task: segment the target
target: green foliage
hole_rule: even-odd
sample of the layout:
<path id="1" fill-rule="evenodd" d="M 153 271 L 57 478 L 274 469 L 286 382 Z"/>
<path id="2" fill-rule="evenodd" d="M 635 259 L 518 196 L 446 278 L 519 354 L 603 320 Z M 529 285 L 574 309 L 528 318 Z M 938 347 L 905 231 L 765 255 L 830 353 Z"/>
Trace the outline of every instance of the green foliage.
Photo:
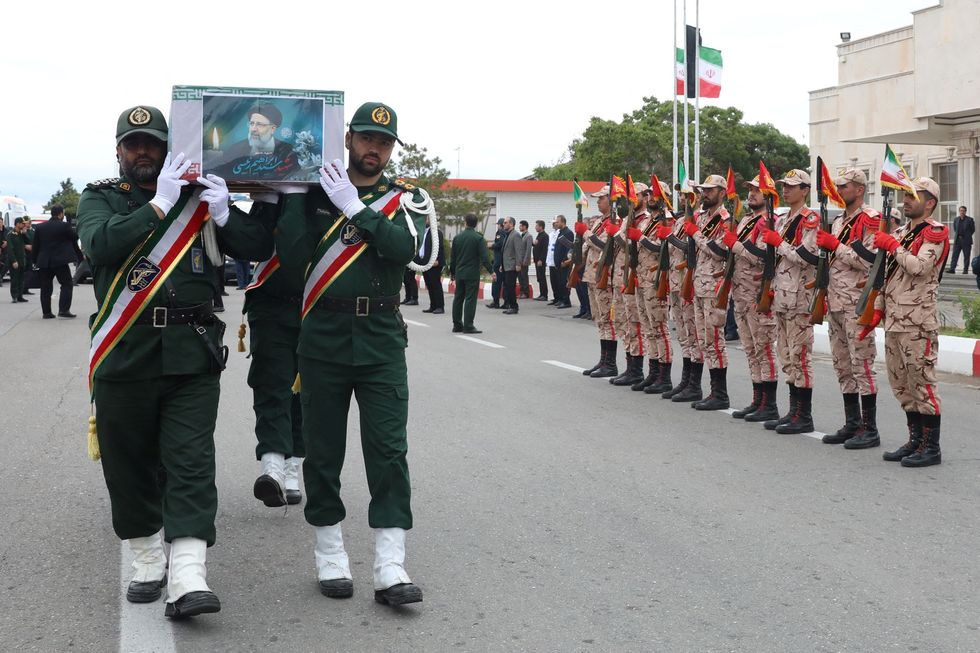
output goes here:
<path id="1" fill-rule="evenodd" d="M 74 218 L 77 212 L 80 194 L 74 187 L 70 178 L 60 182 L 61 189 L 52 195 L 49 201 L 42 207 L 47 211 L 52 206 L 59 204 L 65 208 L 66 218 Z"/>
<path id="2" fill-rule="evenodd" d="M 552 166 L 539 166 L 533 171 L 537 179 L 579 179 L 604 180 L 612 173 L 630 173 L 636 181 L 647 182 L 652 172 L 668 183 L 673 179 L 672 162 L 673 106 L 671 101 L 660 102 L 655 97 L 647 97 L 642 108 L 624 116 L 621 122 L 592 118 L 582 137 L 573 141 L 568 148 L 569 159 Z M 772 124 L 748 124 L 743 121 L 743 112 L 733 107 L 703 107 L 700 115 L 701 177 L 711 174 L 725 174 L 730 163 L 738 180 L 751 179 L 758 173 L 758 162 L 761 158 L 775 176 L 794 168 L 805 169 L 809 167 L 809 149 L 777 130 Z M 681 104 L 678 109 L 679 116 L 684 109 Z"/>
<path id="3" fill-rule="evenodd" d="M 396 160 L 391 160 L 385 174 L 392 178 L 402 177 L 425 189 L 431 196 L 441 223 L 445 225 L 458 227 L 462 225 L 464 216 L 468 213 L 473 213 L 480 217 L 486 216 L 490 205 L 485 193 L 471 193 L 464 189 L 445 185 L 449 177 L 449 171 L 441 166 L 441 159 L 437 157 L 429 157 L 426 148 L 407 143 L 400 151 Z"/>
<path id="4" fill-rule="evenodd" d="M 975 333 L 980 333 L 980 297 L 973 295 L 961 295 L 959 299 L 962 307 L 965 331 Z"/>

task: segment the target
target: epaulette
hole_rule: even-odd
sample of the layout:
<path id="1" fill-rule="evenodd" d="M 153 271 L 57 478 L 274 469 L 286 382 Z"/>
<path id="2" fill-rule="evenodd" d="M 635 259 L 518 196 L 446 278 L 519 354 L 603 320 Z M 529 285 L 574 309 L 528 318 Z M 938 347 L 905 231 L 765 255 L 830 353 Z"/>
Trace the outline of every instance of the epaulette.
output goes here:
<path id="1" fill-rule="evenodd" d="M 923 238 L 927 241 L 935 243 L 944 242 L 948 242 L 948 227 L 933 220 L 927 220 L 928 228 L 922 230 Z"/>
<path id="2" fill-rule="evenodd" d="M 730 215 L 726 208 L 722 207 L 722 209 L 718 212 L 717 216 L 718 214 L 722 220 L 726 220 L 730 217 Z"/>
<path id="3" fill-rule="evenodd" d="M 418 189 L 418 187 L 412 184 L 407 180 L 403 178 L 398 178 L 391 182 L 391 185 L 406 191 L 414 191 Z"/>
<path id="4" fill-rule="evenodd" d="M 880 219 L 880 213 L 873 209 L 864 209 L 858 216 L 855 222 L 855 226 L 861 225 L 860 226 L 862 234 L 866 230 L 874 232 L 878 230 Z"/>
<path id="5" fill-rule="evenodd" d="M 107 178 L 89 183 L 86 187 L 93 190 L 102 190 L 114 187 L 120 185 L 120 178 Z M 125 190 L 129 190 L 128 183 L 124 182 L 128 186 Z"/>
<path id="6" fill-rule="evenodd" d="M 820 218 L 817 213 L 810 211 L 806 214 L 807 208 L 800 212 L 802 218 L 801 223 L 802 227 L 808 229 L 816 229 L 820 223 Z"/>

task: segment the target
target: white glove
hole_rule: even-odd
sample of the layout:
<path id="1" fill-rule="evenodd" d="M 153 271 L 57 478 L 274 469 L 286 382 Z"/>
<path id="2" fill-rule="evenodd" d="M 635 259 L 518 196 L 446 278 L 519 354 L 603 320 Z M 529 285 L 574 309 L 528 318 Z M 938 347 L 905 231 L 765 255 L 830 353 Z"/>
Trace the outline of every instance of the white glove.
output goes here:
<path id="1" fill-rule="evenodd" d="M 333 204 L 349 217 L 353 216 L 366 208 L 365 204 L 359 199 L 357 190 L 350 181 L 344 165 L 339 159 L 335 159 L 332 163 L 320 169 L 320 184 Z"/>
<path id="2" fill-rule="evenodd" d="M 157 179 L 156 195 L 149 201 L 167 215 L 179 199 L 181 187 L 187 185 L 188 181 L 181 178 L 191 166 L 191 160 L 185 160 L 185 153 L 179 153 L 172 161 L 169 152 Z"/>
<path id="3" fill-rule="evenodd" d="M 210 215 L 218 227 L 223 227 L 227 224 L 229 216 L 229 193 L 225 179 L 213 174 L 209 174 L 205 177 L 198 177 L 197 182 L 207 188 L 200 195 L 200 200 L 208 202 Z"/>

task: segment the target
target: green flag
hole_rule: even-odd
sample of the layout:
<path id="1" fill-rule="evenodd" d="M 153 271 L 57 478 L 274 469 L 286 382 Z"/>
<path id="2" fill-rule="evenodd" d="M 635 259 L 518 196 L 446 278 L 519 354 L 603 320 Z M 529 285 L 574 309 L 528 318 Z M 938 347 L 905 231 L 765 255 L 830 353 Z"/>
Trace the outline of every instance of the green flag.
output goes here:
<path id="1" fill-rule="evenodd" d="M 587 208 L 589 205 L 588 200 L 585 194 L 582 190 L 577 181 L 573 180 L 573 198 L 576 206 L 582 206 Z"/>

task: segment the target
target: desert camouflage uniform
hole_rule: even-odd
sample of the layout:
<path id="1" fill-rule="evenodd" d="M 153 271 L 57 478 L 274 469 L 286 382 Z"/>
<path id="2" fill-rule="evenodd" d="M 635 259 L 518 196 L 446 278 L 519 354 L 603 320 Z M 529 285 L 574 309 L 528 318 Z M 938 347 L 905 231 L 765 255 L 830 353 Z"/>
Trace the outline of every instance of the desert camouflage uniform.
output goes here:
<path id="1" fill-rule="evenodd" d="M 704 358 L 699 346 L 696 334 L 695 309 L 693 302 L 685 302 L 680 296 L 680 288 L 685 274 L 685 270 L 678 270 L 677 266 L 686 261 L 686 249 L 671 246 L 670 250 L 671 268 L 669 281 L 671 293 L 671 312 L 675 324 L 677 337 L 684 357 L 696 363 L 702 363 Z M 683 230 L 684 219 L 678 219 L 673 226 L 673 236 L 686 243 L 688 238 Z"/>
<path id="2" fill-rule="evenodd" d="M 752 382 L 758 383 L 778 381 L 778 369 L 775 350 L 773 345 L 776 340 L 776 320 L 773 312 L 761 313 L 757 311 L 757 302 L 763 268 L 763 256 L 766 246 L 761 237 L 761 227 L 765 222 L 765 213 L 743 218 L 738 228 L 739 241 L 732 248 L 736 258 L 731 294 L 734 304 L 734 312 L 742 345 L 746 355 Z"/>
<path id="3" fill-rule="evenodd" d="M 713 212 L 700 211 L 694 215 L 700 230 L 693 237 L 698 246 L 697 257 L 697 266 L 694 276 L 694 293 L 695 325 L 698 347 L 707 362 L 709 369 L 727 368 L 727 353 L 726 342 L 720 333 L 727 316 L 727 308 L 716 308 L 716 293 L 721 283 L 727 256 L 727 248 L 723 245 L 722 238 L 730 213 L 720 204 Z"/>
<path id="4" fill-rule="evenodd" d="M 663 242 L 655 236 L 656 228 L 663 223 L 662 218 L 651 217 L 645 224 L 639 227 L 645 234 L 638 243 L 639 250 L 638 283 L 637 294 L 639 298 L 641 320 L 647 352 L 650 359 L 665 363 L 672 363 L 672 349 L 667 321 L 670 307 L 669 297 L 661 300 L 656 297 L 656 281 L 659 264 L 659 250 Z M 652 252 L 647 245 L 654 247 Z"/>
<path id="5" fill-rule="evenodd" d="M 819 216 L 804 206 L 798 214 L 802 216 L 792 234 L 787 233 L 797 216 L 788 214 L 776 222 L 776 231 L 785 238 L 777 250 L 779 256 L 772 285 L 775 293 L 772 305 L 777 321 L 777 342 L 781 365 L 787 381 L 798 388 L 812 388 L 812 350 L 814 338 L 809 307 L 812 291 L 806 289 L 807 284 L 812 286 L 815 276 L 815 263 L 819 251 L 816 242 L 816 231 L 819 224 Z"/>
<path id="6" fill-rule="evenodd" d="M 638 294 L 629 295 L 624 293 L 623 274 L 629 263 L 628 248 L 628 240 L 623 229 L 617 237 L 616 267 L 618 271 L 617 275 L 609 281 L 613 287 L 614 315 L 619 333 L 623 342 L 626 353 L 632 356 L 644 356 L 646 349 L 642 329 Z M 645 224 L 649 217 L 648 213 L 634 214 L 633 223 L 634 227 L 640 224 Z"/>
<path id="7" fill-rule="evenodd" d="M 585 263 L 583 267 L 582 280 L 588 284 L 588 290 L 593 317 L 599 333 L 600 340 L 615 340 L 617 336 L 617 327 L 614 323 L 612 314 L 613 298 L 613 283 L 616 278 L 615 261 L 610 274 L 610 282 L 606 289 L 597 289 L 597 285 L 602 258 L 604 245 L 608 237 L 605 231 L 605 225 L 610 218 L 599 216 L 595 216 L 591 219 L 590 232 L 585 234 L 583 251 Z"/>

